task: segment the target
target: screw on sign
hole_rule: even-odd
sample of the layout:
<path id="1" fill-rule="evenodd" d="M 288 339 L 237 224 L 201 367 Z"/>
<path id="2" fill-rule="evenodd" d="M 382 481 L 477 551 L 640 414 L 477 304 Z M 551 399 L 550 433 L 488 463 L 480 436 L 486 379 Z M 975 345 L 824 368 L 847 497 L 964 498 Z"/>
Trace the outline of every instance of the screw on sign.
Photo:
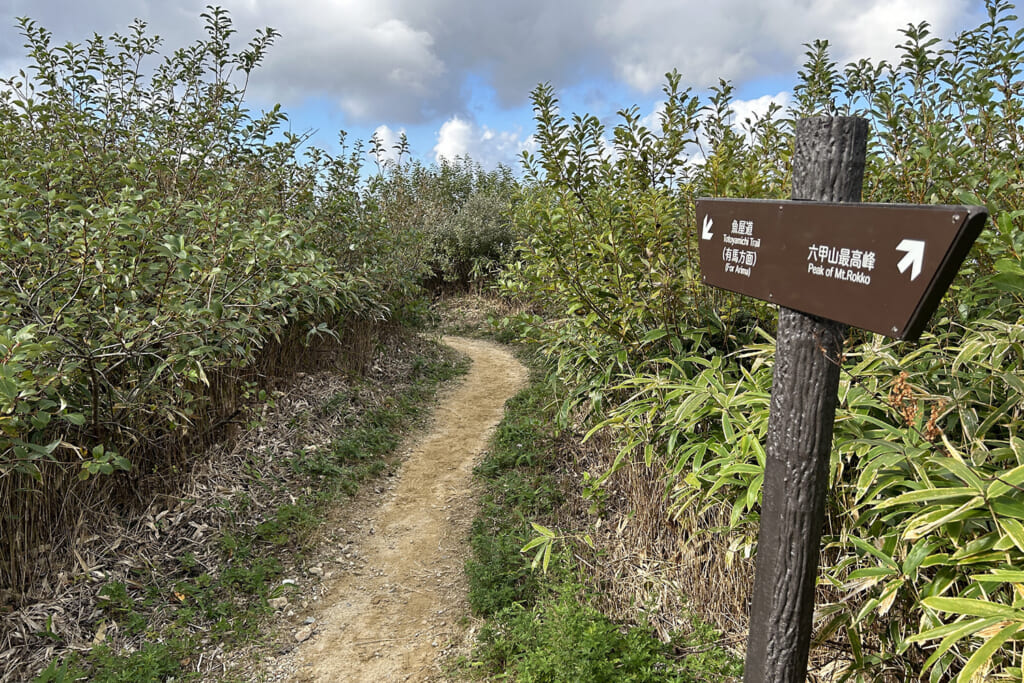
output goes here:
<path id="1" fill-rule="evenodd" d="M 706 283 L 780 305 L 755 580 L 744 679 L 746 683 L 804 683 L 813 621 L 814 596 L 842 347 L 847 324 L 901 339 L 917 339 L 987 220 L 984 207 L 860 204 L 868 130 L 866 121 L 856 117 L 818 117 L 797 121 L 793 170 L 793 201 L 734 199 L 699 199 L 696 204 L 702 276 Z"/>

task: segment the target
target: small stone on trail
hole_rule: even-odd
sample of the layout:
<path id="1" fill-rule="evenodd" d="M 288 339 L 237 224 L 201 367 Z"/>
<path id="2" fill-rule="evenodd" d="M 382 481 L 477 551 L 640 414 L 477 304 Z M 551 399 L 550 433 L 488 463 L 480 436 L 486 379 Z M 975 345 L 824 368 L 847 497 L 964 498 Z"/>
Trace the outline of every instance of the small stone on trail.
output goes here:
<path id="1" fill-rule="evenodd" d="M 314 629 L 313 625 L 309 625 L 303 627 L 299 629 L 295 632 L 294 637 L 295 641 L 300 643 L 304 642 L 310 638 L 313 633 Z"/>
<path id="2" fill-rule="evenodd" d="M 319 566 L 315 566 L 307 569 L 308 573 L 318 576 L 322 576 L 324 572 L 323 568 Z"/>
<path id="3" fill-rule="evenodd" d="M 277 610 L 282 609 L 288 605 L 288 601 L 287 597 L 279 597 L 275 598 L 268 599 L 268 605 L 273 609 Z"/>

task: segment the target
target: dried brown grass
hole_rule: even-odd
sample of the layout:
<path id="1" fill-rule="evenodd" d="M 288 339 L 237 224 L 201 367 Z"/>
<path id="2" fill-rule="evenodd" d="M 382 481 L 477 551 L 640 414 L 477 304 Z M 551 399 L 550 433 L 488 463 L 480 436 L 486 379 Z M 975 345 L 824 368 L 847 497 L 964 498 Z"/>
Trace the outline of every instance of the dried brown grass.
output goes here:
<path id="1" fill-rule="evenodd" d="M 648 468 L 639 458 L 620 468 L 605 485 L 606 496 L 596 512 L 583 497 L 579 479 L 565 484 L 571 496 L 562 511 L 562 527 L 590 530 L 596 549 L 592 551 L 581 544 L 576 553 L 589 570 L 599 608 L 614 619 L 650 624 L 660 638 L 668 642 L 673 633 L 685 633 L 692 627 L 687 615 L 693 614 L 722 632 L 721 645 L 740 653 L 746 636 L 748 604 L 753 583 L 753 561 L 729 553 L 726 535 L 706 531 L 728 522 L 728 510 L 712 508 L 697 518 L 675 518 L 669 513 L 663 471 L 655 464 Z M 596 474 L 608 470 L 618 450 L 607 435 L 599 433 L 583 444 L 578 433 L 569 432 L 562 435 L 559 448 L 565 472 Z"/>
<path id="2" fill-rule="evenodd" d="M 434 307 L 439 323 L 438 327 L 448 334 L 459 334 L 473 336 L 493 334 L 494 330 L 491 321 L 511 317 L 528 310 L 527 306 L 522 302 L 514 301 L 485 290 L 469 293 L 463 292 L 451 293 L 437 297 Z"/>
<path id="3" fill-rule="evenodd" d="M 233 435 L 195 453 L 189 468 L 175 477 L 176 485 L 155 493 L 138 509 L 105 509 L 93 500 L 89 509 L 79 509 L 76 523 L 52 537 L 64 546 L 38 548 L 32 555 L 32 582 L 17 600 L 0 603 L 0 681 L 30 680 L 55 657 L 86 650 L 103 640 L 119 651 L 139 649 L 143 635 L 127 636 L 98 605 L 98 590 L 118 580 L 136 597 L 145 594 L 144 577 L 151 576 L 155 585 L 166 585 L 181 568 L 179 559 L 188 553 L 202 570 L 216 576 L 220 570 L 222 548 L 216 543 L 223 528 L 253 528 L 290 498 L 302 479 L 287 464 L 288 456 L 303 449 L 327 448 L 353 416 L 372 406 L 382 405 L 388 396 L 401 389 L 413 357 L 422 352 L 421 341 L 401 337 L 394 329 L 367 330 L 382 340 L 369 357 L 360 359 L 371 381 L 360 388 L 358 403 L 336 404 L 328 414 L 319 408 L 351 386 L 353 374 L 334 370 L 352 361 L 338 344 L 332 357 L 322 353 L 318 362 L 293 366 L 291 378 L 279 378 L 270 392 L 274 401 L 250 407 L 247 424 L 237 425 Z M 219 670 L 224 654 L 218 643 L 210 642 L 211 650 L 195 660 L 196 673 Z M 296 428 L 295 416 L 312 413 L 318 416 Z M 146 628 L 157 632 L 162 624 L 153 621 Z M 322 368 L 308 372 L 297 369 L 310 365 Z M 58 638 L 43 635 L 48 627 Z"/>
<path id="4" fill-rule="evenodd" d="M 564 472 L 561 489 L 569 493 L 556 524 L 562 528 L 589 531 L 596 548 L 577 543 L 575 553 L 586 569 L 599 610 L 620 621 L 649 624 L 666 643 L 673 633 L 685 633 L 692 627 L 685 615 L 692 614 L 722 633 L 719 644 L 743 659 L 745 652 L 754 582 L 754 558 L 730 552 L 729 545 L 736 534 L 716 531 L 728 527 L 730 510 L 726 505 L 711 506 L 699 514 L 675 514 L 669 510 L 665 471 L 655 462 L 648 468 L 639 455 L 619 469 L 605 484 L 606 496 L 595 511 L 592 502 L 583 498 L 582 473 L 598 474 L 609 470 L 619 449 L 608 433 L 599 432 L 582 444 L 583 430 L 566 430 L 558 441 L 559 470 Z M 830 641 L 815 646 L 809 656 L 808 681 L 828 683 L 841 680 L 851 659 L 846 643 Z M 815 605 L 823 605 L 841 598 L 836 591 L 819 584 Z M 823 550 L 820 562 L 824 565 L 835 560 Z"/>
<path id="5" fill-rule="evenodd" d="M 132 471 L 80 480 L 81 456 L 72 448 L 57 449 L 54 461 L 40 463 L 38 479 L 14 472 L 0 479 L 0 613 L 48 595 L 53 578 L 81 566 L 79 540 L 109 525 L 112 520 L 144 510 L 155 500 L 175 490 L 204 459 L 206 451 L 218 443 L 230 443 L 236 434 L 247 399 L 243 392 L 249 382 L 268 389 L 301 371 L 312 372 L 328 369 L 357 374 L 366 373 L 380 339 L 394 333 L 387 324 L 352 319 L 343 325 L 340 340 L 324 335 L 309 340 L 300 325 L 287 328 L 280 337 L 266 343 L 251 367 L 229 368 L 208 372 L 209 385 L 196 384 L 183 387 L 195 396 L 195 409 L 187 424 L 174 431 L 157 430 L 144 424 L 123 424 L 111 427 L 106 444 L 114 447 L 132 463 Z"/>

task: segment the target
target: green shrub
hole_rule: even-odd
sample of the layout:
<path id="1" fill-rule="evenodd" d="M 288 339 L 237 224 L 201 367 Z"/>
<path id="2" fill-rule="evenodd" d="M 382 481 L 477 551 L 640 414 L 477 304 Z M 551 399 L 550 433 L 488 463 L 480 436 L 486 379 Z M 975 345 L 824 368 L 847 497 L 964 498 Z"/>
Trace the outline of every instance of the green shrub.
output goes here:
<path id="1" fill-rule="evenodd" d="M 668 656 L 671 649 L 642 628 L 625 628 L 613 623 L 578 597 L 579 586 L 561 585 L 531 610 L 514 603 L 495 619 L 496 625 L 486 625 L 481 634 L 483 646 L 480 660 L 489 670 L 513 673 L 519 682 L 566 683 L 580 681 L 599 683 L 670 681 L 680 683 L 708 681 L 711 676 L 738 675 L 742 668 L 739 662 L 726 656 L 719 650 L 714 650 L 715 660 L 711 657 L 677 660 Z"/>
<path id="2" fill-rule="evenodd" d="M 414 235 L 421 240 L 426 270 L 422 274 L 449 285 L 479 285 L 492 278 L 509 257 L 513 241 L 510 212 L 518 185 L 510 170 L 502 165 L 489 173 L 467 156 L 443 161 L 438 165 L 426 166 L 418 162 L 404 162 L 401 156 L 394 162 L 381 162 L 379 175 L 371 179 L 367 191 L 380 208 L 388 225 L 398 234 Z"/>
<path id="3" fill-rule="evenodd" d="M 521 318 L 528 336 L 540 343 L 541 352 L 556 364 L 555 373 L 569 389 L 562 417 L 575 405 L 586 404 L 600 411 L 618 377 L 631 375 L 646 358 L 685 351 L 734 348 L 748 338 L 757 322 L 768 317 L 768 307 L 742 306 L 735 296 L 701 286 L 691 202 L 703 189 L 721 186 L 732 170 L 745 164 L 729 152 L 741 140 L 727 123 L 730 88 L 724 84 L 710 107 L 701 110 L 698 98 L 680 87 L 680 74 L 667 74 L 664 106 L 659 113 L 660 131 L 648 130 L 636 108 L 620 111 L 621 120 L 611 132 L 616 154 L 613 158 L 605 147 L 606 128 L 593 116 L 574 115 L 570 124 L 561 114 L 552 87 L 543 84 L 532 93 L 539 146 L 536 156 L 524 156 L 528 185 L 516 211 L 517 258 L 501 281 L 506 294 L 537 302 L 542 318 Z M 702 124 L 710 138 L 709 161 L 700 168 L 686 162 Z M 774 108 L 759 124 L 765 140 L 776 135 L 779 128 Z M 778 191 L 766 175 L 735 190 Z"/>
<path id="4" fill-rule="evenodd" d="M 83 508 L 108 508 L 172 483 L 194 453 L 221 436 L 263 377 L 290 372 L 327 354 L 311 353 L 311 344 L 326 350 L 339 339 L 356 347 L 351 356 L 367 355 L 377 322 L 416 312 L 420 278 L 427 268 L 417 244 L 400 240 L 359 186 L 360 150 L 335 157 L 314 148 L 300 155 L 306 139 L 281 129 L 286 117 L 279 107 L 255 114 L 245 105 L 246 86 L 278 34 L 262 29 L 241 49 L 231 43 L 234 28 L 226 11 L 211 6 L 203 16 L 207 36 L 158 60 L 159 41 L 136 21 L 126 35 L 96 36 L 84 44 L 53 45 L 50 33 L 27 18 L 20 20 L 31 66 L 0 88 L 0 322 L 0 507 L 0 585 L 25 586 L 32 568 L 17 558 L 75 525 L 79 514 L 64 501 L 81 499 Z"/>
<path id="5" fill-rule="evenodd" d="M 998 0 L 987 2 L 988 20 L 944 44 L 923 23 L 905 28 L 900 58 L 893 63 L 864 61 L 837 69 L 824 40 L 811 43 L 790 116 L 857 114 L 868 118 L 871 130 L 864 194 L 865 201 L 985 204 L 993 217 L 919 343 L 912 346 L 854 330 L 847 343 L 831 467 L 825 554 L 819 582 L 819 642 L 839 643 L 847 679 L 966 680 L 983 675 L 1020 681 L 1024 603 L 1022 594 L 1024 443 L 1020 435 L 1024 381 L 1022 177 L 1024 34 L 1013 31 L 1012 5 Z M 793 124 L 775 111 L 735 129 L 730 118 L 731 86 L 721 82 L 705 107 L 674 89 L 678 76 L 669 74 L 661 133 L 635 133 L 634 110 L 624 110 L 614 140 L 637 140 L 612 159 L 600 149 L 603 130 L 593 117 L 577 115 L 570 126 L 559 116 L 550 87 L 534 92 L 539 150 L 532 194 L 517 213 L 520 260 L 505 272 L 507 291 L 534 297 L 546 315 L 525 320 L 526 334 L 542 343 L 556 376 L 570 385 L 566 406 L 588 406 L 586 427 L 616 430 L 618 454 L 606 471 L 586 484 L 593 496 L 617 469 L 641 463 L 659 468 L 672 519 L 699 520 L 708 509 L 731 509 L 722 545 L 733 552 L 751 554 L 756 543 L 774 348 L 770 312 L 759 303 L 712 292 L 699 284 L 690 201 L 699 194 L 757 197 L 785 196 Z M 672 176 L 641 173 L 674 141 L 693 140 L 703 138 L 702 160 Z M 673 243 L 658 231 L 673 220 Z"/>

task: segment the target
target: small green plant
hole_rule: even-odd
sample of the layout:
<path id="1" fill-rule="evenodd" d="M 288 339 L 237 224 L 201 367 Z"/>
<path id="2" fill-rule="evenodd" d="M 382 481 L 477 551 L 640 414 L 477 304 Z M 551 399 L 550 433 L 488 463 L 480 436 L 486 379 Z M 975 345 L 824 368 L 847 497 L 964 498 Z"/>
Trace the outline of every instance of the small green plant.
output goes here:
<path id="1" fill-rule="evenodd" d="M 129 593 L 125 584 L 121 582 L 113 582 L 104 586 L 99 593 L 98 606 L 102 609 L 112 618 L 116 619 L 125 631 L 132 634 L 144 632 L 147 622 L 140 605 L 137 605 L 136 600 Z"/>
<path id="2" fill-rule="evenodd" d="M 517 681 L 570 683 L 577 681 L 651 683 L 658 681 L 671 681 L 677 683 L 702 683 L 714 677 L 736 676 L 742 673 L 742 663 L 717 648 L 709 647 L 718 637 L 707 629 L 693 632 L 687 645 L 706 647 L 705 656 L 679 659 L 671 657 L 672 648 L 662 643 L 641 627 L 623 627 L 610 621 L 580 597 L 583 587 L 568 583 L 558 585 L 531 609 L 511 605 L 495 619 L 499 625 L 488 625 L 481 634 L 481 662 L 488 670 L 514 673 Z"/>
<path id="3" fill-rule="evenodd" d="M 87 672 L 83 669 L 78 667 L 74 661 L 62 662 L 58 663 L 55 659 L 47 667 L 36 679 L 34 683 L 74 683 L 87 677 Z"/>
<path id="4" fill-rule="evenodd" d="M 139 650 L 126 656 L 114 653 L 108 646 L 102 644 L 94 647 L 90 653 L 90 659 L 94 664 L 94 668 L 90 675 L 90 680 L 100 683 L 159 683 L 171 677 L 182 678 L 182 660 L 186 660 L 188 651 L 184 642 L 176 640 L 171 642 L 159 643 L 144 643 Z"/>
<path id="5" fill-rule="evenodd" d="M 617 625 L 588 604 L 578 567 L 573 566 L 566 551 L 579 538 L 590 540 L 585 532 L 569 535 L 568 541 L 536 520 L 550 517 L 562 499 L 552 472 L 551 408 L 544 385 L 536 381 L 507 404 L 506 415 L 497 430 L 485 460 L 476 468 L 476 475 L 487 485 L 471 534 L 472 557 L 466 563 L 471 609 L 488 620 L 480 633 L 478 647 L 467 669 L 478 673 L 516 676 L 519 681 L 706 681 L 710 676 L 737 675 L 742 665 L 714 645 L 718 635 L 705 626 L 692 629 L 688 641 L 676 643 L 684 649 L 697 648 L 701 654 L 682 658 L 675 657 L 673 647 L 663 644 L 641 626 Z M 537 550 L 532 560 L 524 551 Z"/>

